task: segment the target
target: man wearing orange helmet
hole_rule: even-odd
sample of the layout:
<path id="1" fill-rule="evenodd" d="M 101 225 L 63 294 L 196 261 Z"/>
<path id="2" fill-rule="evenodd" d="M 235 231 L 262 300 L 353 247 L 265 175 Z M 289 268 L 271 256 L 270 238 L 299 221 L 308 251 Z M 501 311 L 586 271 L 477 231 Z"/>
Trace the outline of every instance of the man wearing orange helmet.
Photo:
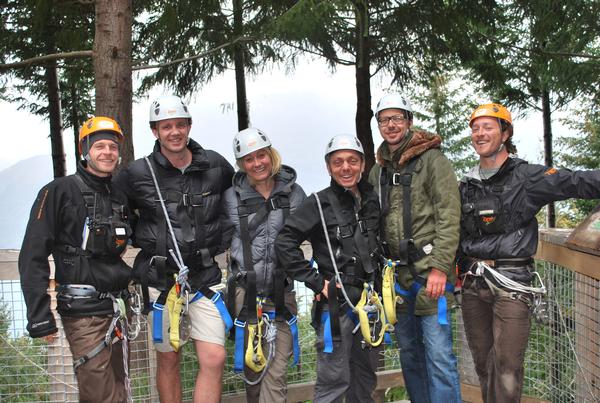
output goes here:
<path id="1" fill-rule="evenodd" d="M 127 331 L 118 300 L 127 297 L 127 289 L 130 279 L 130 269 L 121 258 L 131 232 L 128 222 L 126 196 L 111 187 L 111 176 L 119 161 L 119 147 L 123 140 L 123 134 L 118 124 L 112 119 L 105 117 L 94 117 L 84 122 L 79 135 L 79 147 L 82 157 L 75 174 L 54 180 L 41 189 L 32 208 L 18 263 L 23 293 L 27 307 L 28 331 L 30 336 L 52 342 L 57 336 L 57 326 L 50 307 L 50 297 L 47 292 L 50 274 L 48 255 L 54 255 L 57 307 L 72 354 L 79 388 L 79 401 L 110 402 L 127 402 L 129 398 L 126 368 L 127 359 L 123 354 Z"/>
<path id="2" fill-rule="evenodd" d="M 590 199 L 600 198 L 600 172 L 559 170 L 546 166 L 530 164 L 511 155 L 517 152 L 512 142 L 513 130 L 511 114 L 503 105 L 492 103 L 479 106 L 472 114 L 470 121 L 472 145 L 479 157 L 479 163 L 460 180 L 461 206 L 461 237 L 458 255 L 458 263 L 464 282 L 463 287 L 462 310 L 467 338 L 481 386 L 483 400 L 488 403 L 497 402 L 508 403 L 520 401 L 523 379 L 523 361 L 530 331 L 530 316 L 539 314 L 545 288 L 535 280 L 537 276 L 532 256 L 536 253 L 538 238 L 538 227 L 536 215 L 543 206 L 550 202 L 574 197 Z"/>

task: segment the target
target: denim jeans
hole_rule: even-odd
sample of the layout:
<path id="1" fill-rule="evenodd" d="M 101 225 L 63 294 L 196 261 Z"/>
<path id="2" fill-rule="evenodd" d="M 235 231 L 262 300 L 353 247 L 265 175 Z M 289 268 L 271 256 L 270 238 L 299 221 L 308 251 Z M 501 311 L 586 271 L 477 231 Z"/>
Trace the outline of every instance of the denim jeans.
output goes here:
<path id="1" fill-rule="evenodd" d="M 457 365 L 457 360 L 452 348 L 452 339 L 451 312 L 448 310 L 448 320 L 451 325 L 439 325 L 437 315 L 418 316 L 397 311 L 398 322 L 394 327 L 400 350 L 400 358 L 405 384 L 412 403 L 458 403 L 462 402 Z"/>

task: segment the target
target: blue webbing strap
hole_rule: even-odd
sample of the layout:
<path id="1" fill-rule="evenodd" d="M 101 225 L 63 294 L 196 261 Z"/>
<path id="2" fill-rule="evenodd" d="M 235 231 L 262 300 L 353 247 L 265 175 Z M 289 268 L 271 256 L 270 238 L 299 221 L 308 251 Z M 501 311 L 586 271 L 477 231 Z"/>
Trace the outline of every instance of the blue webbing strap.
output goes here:
<path id="1" fill-rule="evenodd" d="M 411 285 L 410 290 L 406 290 L 400 287 L 399 283 L 395 283 L 395 289 L 396 293 L 401 295 L 409 299 L 409 301 L 414 302 L 415 298 L 422 286 L 423 285 L 416 281 Z M 438 323 L 441 325 L 449 325 L 448 318 L 447 300 L 444 294 L 438 298 Z M 445 291 L 450 292 L 454 292 L 454 287 L 451 283 L 446 283 Z"/>
<path id="2" fill-rule="evenodd" d="M 291 365 L 292 367 L 297 365 L 299 361 L 300 354 L 299 337 L 299 332 L 297 324 L 297 316 L 292 315 L 291 319 L 286 321 L 290 328 L 291 333 L 293 338 L 293 361 Z"/>
<path id="3" fill-rule="evenodd" d="M 323 328 L 323 334 L 324 346 L 323 353 L 333 353 L 333 343 L 329 311 L 323 310 L 321 317 L 321 325 Z"/>
<path id="4" fill-rule="evenodd" d="M 235 329 L 235 337 L 234 360 L 234 372 L 242 372 L 244 365 L 244 333 L 246 322 L 243 322 L 236 319 L 234 323 Z"/>
<path id="5" fill-rule="evenodd" d="M 210 290 L 213 294 L 210 299 L 213 303 L 217 309 L 221 317 L 225 324 L 226 328 L 226 334 L 233 326 L 233 321 L 228 311 L 222 296 L 221 292 L 213 292 Z M 192 299 L 189 303 L 192 303 L 205 296 L 202 292 L 196 290 L 196 293 Z"/>
<path id="6" fill-rule="evenodd" d="M 164 305 L 160 304 L 155 301 L 152 305 L 153 315 L 152 326 L 153 324 L 152 331 L 153 343 L 162 343 L 163 341 L 162 329 L 162 325 Z"/>

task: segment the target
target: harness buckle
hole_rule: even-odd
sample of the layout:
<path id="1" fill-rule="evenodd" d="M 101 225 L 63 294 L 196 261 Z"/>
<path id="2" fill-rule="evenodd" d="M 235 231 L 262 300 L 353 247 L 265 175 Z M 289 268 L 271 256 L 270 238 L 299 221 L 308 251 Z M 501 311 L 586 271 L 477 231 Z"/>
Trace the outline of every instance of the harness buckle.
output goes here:
<path id="1" fill-rule="evenodd" d="M 182 201 L 184 206 L 189 207 L 201 207 L 202 205 L 202 195 L 200 195 L 200 203 L 198 204 L 197 205 L 194 201 L 194 194 L 184 193 L 182 195 Z"/>
<path id="2" fill-rule="evenodd" d="M 269 198 L 268 201 L 268 208 L 270 211 L 275 210 L 278 208 L 278 204 L 276 202 L 276 198 Z"/>
<path id="3" fill-rule="evenodd" d="M 366 220 L 360 220 L 359 219 L 358 224 L 360 230 L 363 234 L 368 232 L 368 226 Z"/>
<path id="4" fill-rule="evenodd" d="M 391 181 L 391 185 L 396 186 L 401 185 L 402 183 L 402 174 L 397 172 L 394 172 L 392 175 Z"/>

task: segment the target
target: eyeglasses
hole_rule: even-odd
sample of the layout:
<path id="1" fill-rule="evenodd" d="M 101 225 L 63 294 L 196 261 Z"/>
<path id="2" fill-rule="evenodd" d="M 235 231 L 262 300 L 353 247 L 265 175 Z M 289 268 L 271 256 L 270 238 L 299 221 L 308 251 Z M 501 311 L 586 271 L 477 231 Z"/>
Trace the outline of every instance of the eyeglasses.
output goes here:
<path id="1" fill-rule="evenodd" d="M 390 117 L 386 117 L 377 119 L 378 126 L 382 127 L 387 126 L 390 122 L 390 121 L 394 123 L 394 124 L 398 124 L 403 122 L 407 120 L 403 115 L 398 114 Z"/>

